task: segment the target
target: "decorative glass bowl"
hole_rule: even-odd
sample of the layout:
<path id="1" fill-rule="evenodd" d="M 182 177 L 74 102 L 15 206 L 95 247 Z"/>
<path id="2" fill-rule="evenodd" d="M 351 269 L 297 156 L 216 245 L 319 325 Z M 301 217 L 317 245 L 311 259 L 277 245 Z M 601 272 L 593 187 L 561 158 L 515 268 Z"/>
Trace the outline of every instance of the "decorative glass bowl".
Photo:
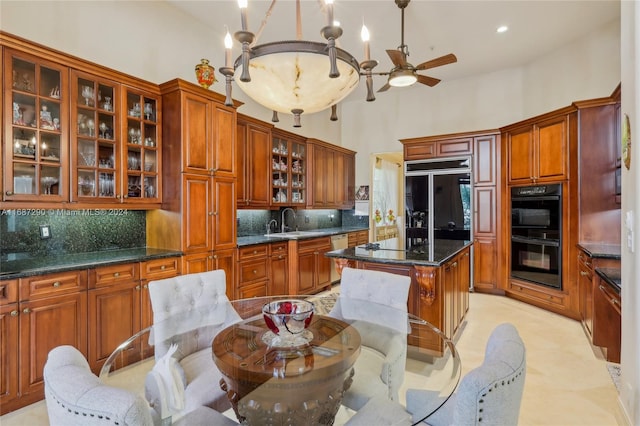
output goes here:
<path id="1" fill-rule="evenodd" d="M 306 329 L 312 320 L 315 309 L 314 304 L 308 301 L 293 299 L 284 299 L 265 304 L 262 309 L 263 316 L 265 323 L 271 332 L 266 332 L 263 338 L 266 343 L 272 346 L 283 346 L 287 347 L 303 345 L 308 343 L 313 337 L 311 332 Z"/>

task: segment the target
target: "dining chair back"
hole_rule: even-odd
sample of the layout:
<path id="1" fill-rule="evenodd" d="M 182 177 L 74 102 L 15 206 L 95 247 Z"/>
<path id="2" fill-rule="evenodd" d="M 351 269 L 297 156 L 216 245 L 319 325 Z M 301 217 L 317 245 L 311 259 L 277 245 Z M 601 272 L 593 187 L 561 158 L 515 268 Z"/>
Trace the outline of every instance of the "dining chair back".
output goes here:
<path id="1" fill-rule="evenodd" d="M 403 381 L 407 355 L 408 313 L 407 305 L 410 277 L 379 271 L 348 268 L 343 268 L 340 284 L 340 293 L 335 306 L 328 315 L 341 319 L 350 320 L 361 336 L 361 353 L 354 366 L 355 372 L 352 385 L 345 393 L 342 404 L 357 411 L 370 399 L 379 394 L 391 400 L 397 400 L 399 389 Z"/>
<path id="2" fill-rule="evenodd" d="M 526 373 L 526 350 L 522 340 L 513 324 L 505 323 L 497 326 L 492 332 L 487 342 L 484 360 L 480 366 L 467 373 L 462 379 L 455 393 L 434 413 L 424 421 L 433 426 L 444 425 L 517 425 L 523 393 Z M 415 389 L 409 389 L 406 396 L 407 409 L 413 416 L 414 421 L 424 417 L 421 413 L 425 406 L 432 406 L 436 395 L 432 392 Z"/>

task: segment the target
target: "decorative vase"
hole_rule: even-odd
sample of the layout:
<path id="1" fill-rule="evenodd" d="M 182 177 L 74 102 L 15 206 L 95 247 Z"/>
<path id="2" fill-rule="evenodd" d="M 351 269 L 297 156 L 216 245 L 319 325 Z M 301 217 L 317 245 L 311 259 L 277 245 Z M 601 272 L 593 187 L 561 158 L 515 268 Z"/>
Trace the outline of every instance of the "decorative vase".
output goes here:
<path id="1" fill-rule="evenodd" d="M 198 82 L 203 88 L 207 89 L 216 81 L 214 71 L 215 73 L 215 68 L 209 64 L 209 60 L 205 59 L 201 59 L 201 62 L 195 66 L 195 72 Z"/>

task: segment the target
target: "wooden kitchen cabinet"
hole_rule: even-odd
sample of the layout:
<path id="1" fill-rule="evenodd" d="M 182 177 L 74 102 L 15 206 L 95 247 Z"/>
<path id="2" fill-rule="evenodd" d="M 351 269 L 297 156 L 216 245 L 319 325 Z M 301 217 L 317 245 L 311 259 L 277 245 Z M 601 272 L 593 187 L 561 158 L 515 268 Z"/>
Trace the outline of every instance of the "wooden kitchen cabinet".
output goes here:
<path id="1" fill-rule="evenodd" d="M 575 107 L 569 107 L 500 129 L 503 133 L 504 149 L 503 154 L 506 158 L 508 185 L 524 185 L 567 180 L 569 176 L 570 143 L 572 135 L 570 133 L 570 121 L 575 119 Z"/>
<path id="2" fill-rule="evenodd" d="M 37 201 L 60 202 L 69 200 L 69 121 L 68 117 L 69 105 L 69 69 L 52 61 L 10 48 L 4 48 L 4 114 L 2 118 L 4 135 L 4 180 L 3 201 Z"/>
<path id="3" fill-rule="evenodd" d="M 621 296 L 607 283 L 602 278 L 597 277 L 593 291 L 593 344 L 602 348 L 605 357 L 608 362 L 620 363 L 621 349 Z"/>
<path id="4" fill-rule="evenodd" d="M 578 280 L 580 304 L 580 313 L 582 325 L 585 332 L 590 341 L 592 341 L 593 329 L 593 296 L 594 280 L 593 259 L 583 251 L 578 251 L 578 271 L 579 275 Z"/>
<path id="5" fill-rule="evenodd" d="M 237 264 L 236 266 L 237 249 L 225 249 L 223 250 L 217 250 L 209 252 L 197 252 L 184 255 L 181 260 L 181 270 L 184 275 L 221 269 L 225 271 L 226 281 L 226 291 L 227 297 L 231 300 L 235 299 L 236 275 Z"/>
<path id="6" fill-rule="evenodd" d="M 163 209 L 150 211 L 147 216 L 147 245 L 155 247 L 181 251 L 185 253 L 181 271 L 186 274 L 214 268 L 213 256 L 236 248 L 236 139 L 237 133 L 235 108 L 224 106 L 224 96 L 182 80 L 173 80 L 159 86 L 162 94 L 163 134 L 165 145 L 163 151 Z M 227 272 L 228 277 L 234 277 L 235 267 Z"/>
<path id="7" fill-rule="evenodd" d="M 238 172 L 236 189 L 237 189 L 237 208 L 268 208 L 271 203 L 271 173 L 272 137 L 271 130 L 273 126 L 250 117 L 238 114 L 237 127 L 237 164 L 236 168 Z"/>
<path id="8" fill-rule="evenodd" d="M 271 205 L 276 207 L 297 206 L 306 206 L 308 194 L 308 151 L 304 137 L 280 129 L 274 128 L 272 132 L 272 136 L 270 168 L 271 172 L 270 180 L 271 186 Z"/>
<path id="9" fill-rule="evenodd" d="M 360 230 L 362 231 L 350 232 L 348 235 L 348 248 L 352 248 L 361 245 L 369 243 L 369 230 Z"/>
<path id="10" fill-rule="evenodd" d="M 89 270 L 88 314 L 89 332 L 89 347 L 87 359 L 93 372 L 97 375 L 108 357 L 119 345 L 142 329 L 142 294 L 143 290 L 140 278 L 140 263 L 131 263 L 100 267 Z M 127 351 L 125 365 L 139 360 L 141 347 L 132 346 Z M 147 294 L 144 300 L 148 301 L 148 289 L 143 289 Z"/>
<path id="11" fill-rule="evenodd" d="M 447 135 L 446 137 L 438 136 L 422 137 L 406 139 L 401 140 L 404 147 L 404 157 L 405 161 L 456 156 L 466 156 L 471 155 L 473 148 L 473 138 L 466 134 L 459 134 Z"/>
<path id="12" fill-rule="evenodd" d="M 31 42 L 3 34 L 1 43 L 12 47 L 4 47 L 3 138 L 8 141 L 3 148 L 3 191 L 2 202 L 11 202 L 11 208 L 31 208 L 34 201 L 48 208 L 72 207 L 110 208 L 115 203 L 125 203 L 127 208 L 151 209 L 160 205 L 161 185 L 161 155 L 160 102 L 158 86 Z"/>
<path id="13" fill-rule="evenodd" d="M 325 208 L 348 209 L 355 205 L 355 152 L 315 139 L 307 139 L 307 146 L 309 170 L 307 176 L 310 183 L 307 208 Z"/>
<path id="14" fill-rule="evenodd" d="M 331 270 L 332 264 L 331 260 L 325 256 L 326 252 L 331 251 L 331 244 L 330 237 L 317 238 L 301 240 L 290 240 L 288 250 L 290 254 L 289 259 L 289 294 L 313 294 L 330 287 L 331 283 Z"/>
<path id="15" fill-rule="evenodd" d="M 22 278 L 18 280 L 2 281 L 0 285 L 8 295 L 0 299 L 0 309 L 3 328 L 0 349 L 2 379 L 0 401 L 0 413 L 4 414 L 44 398 L 43 368 L 50 350 L 59 345 L 71 345 L 77 348 L 86 356 L 87 352 L 87 276 L 85 271 L 70 271 Z"/>
<path id="16" fill-rule="evenodd" d="M 286 295 L 289 287 L 288 254 L 288 243 L 286 242 L 270 243 L 270 269 L 268 291 L 268 295 Z"/>
<path id="17" fill-rule="evenodd" d="M 265 296 L 268 294 L 269 271 L 269 244 L 260 244 L 238 248 L 238 286 L 236 290 L 238 299 L 250 297 Z"/>

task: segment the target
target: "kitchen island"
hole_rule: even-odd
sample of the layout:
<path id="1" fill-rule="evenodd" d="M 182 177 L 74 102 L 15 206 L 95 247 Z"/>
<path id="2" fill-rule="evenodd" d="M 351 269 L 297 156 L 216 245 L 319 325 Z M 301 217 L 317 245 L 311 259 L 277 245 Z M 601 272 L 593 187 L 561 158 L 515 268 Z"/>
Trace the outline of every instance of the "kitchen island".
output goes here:
<path id="1" fill-rule="evenodd" d="M 470 248 L 473 242 L 464 240 L 436 240 L 431 244 L 415 245 L 406 250 L 403 239 L 391 239 L 356 247 L 328 252 L 326 256 L 332 258 L 336 268 L 340 273 L 344 267 L 382 271 L 409 276 L 411 280 L 408 303 L 409 312 L 440 328 L 451 340 L 460 329 L 469 305 L 470 269 Z M 409 343 L 422 349 L 432 349 L 437 342 L 421 341 L 419 339 Z"/>

